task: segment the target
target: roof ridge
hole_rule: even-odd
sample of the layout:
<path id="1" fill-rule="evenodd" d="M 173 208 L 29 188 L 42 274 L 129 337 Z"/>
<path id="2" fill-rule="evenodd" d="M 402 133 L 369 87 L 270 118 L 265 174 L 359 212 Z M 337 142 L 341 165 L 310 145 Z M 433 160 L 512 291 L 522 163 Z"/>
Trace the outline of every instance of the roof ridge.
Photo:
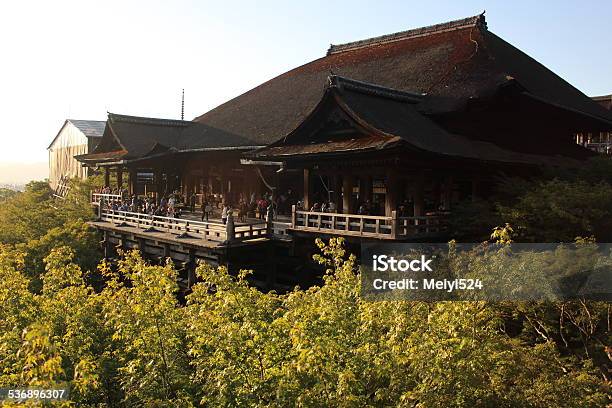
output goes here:
<path id="1" fill-rule="evenodd" d="M 398 32 L 369 38 L 337 45 L 331 44 L 326 54 L 329 55 L 357 49 L 375 45 L 379 45 L 411 38 L 419 37 L 437 33 L 456 30 L 468 27 L 477 27 L 485 29 L 487 28 L 484 12 L 479 15 L 437 24 L 408 30 Z"/>
<path id="2" fill-rule="evenodd" d="M 346 89 L 361 93 L 405 102 L 418 103 L 424 98 L 425 94 L 416 93 L 395 89 L 372 83 L 357 80 L 333 74 L 328 76 L 327 88 Z"/>
<path id="3" fill-rule="evenodd" d="M 176 119 L 171 119 L 157 118 L 134 116 L 121 114 L 117 114 L 108 112 L 108 117 L 111 122 L 119 122 L 132 123 L 153 125 L 164 126 L 180 126 L 184 127 L 189 126 L 195 124 L 195 122 Z"/>

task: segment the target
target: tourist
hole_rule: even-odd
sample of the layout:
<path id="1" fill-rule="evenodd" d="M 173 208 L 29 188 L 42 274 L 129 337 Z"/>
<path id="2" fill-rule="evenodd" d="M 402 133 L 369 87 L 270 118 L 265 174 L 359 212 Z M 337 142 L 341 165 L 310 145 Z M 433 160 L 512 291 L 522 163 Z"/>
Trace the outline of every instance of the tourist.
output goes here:
<path id="1" fill-rule="evenodd" d="M 221 215 L 222 223 L 225 224 L 226 224 L 228 216 L 229 208 L 229 206 L 228 205 L 224 205 L 222 211 Z"/>
<path id="2" fill-rule="evenodd" d="M 207 201 L 205 208 L 206 217 L 206 221 L 208 221 L 210 216 L 212 216 L 213 208 L 209 201 L 208 203 Z"/>
<path id="3" fill-rule="evenodd" d="M 197 199 L 197 196 L 195 192 L 193 192 L 190 198 L 190 210 L 193 214 L 195 211 L 195 207 Z"/>
<path id="4" fill-rule="evenodd" d="M 243 200 L 245 199 L 241 200 L 239 207 L 239 221 L 241 222 L 245 222 L 248 210 L 248 206 L 245 200 Z"/>
<path id="5" fill-rule="evenodd" d="M 204 197 L 202 200 L 202 204 L 200 204 L 200 210 L 202 213 L 202 220 L 203 222 L 205 218 L 207 222 L 208 220 L 208 215 L 206 212 L 206 207 L 208 204 L 208 199 L 207 201 Z"/>
<path id="6" fill-rule="evenodd" d="M 258 202 L 257 211 L 258 209 L 258 218 L 261 220 L 265 219 L 265 215 L 268 204 L 265 198 L 261 198 Z"/>

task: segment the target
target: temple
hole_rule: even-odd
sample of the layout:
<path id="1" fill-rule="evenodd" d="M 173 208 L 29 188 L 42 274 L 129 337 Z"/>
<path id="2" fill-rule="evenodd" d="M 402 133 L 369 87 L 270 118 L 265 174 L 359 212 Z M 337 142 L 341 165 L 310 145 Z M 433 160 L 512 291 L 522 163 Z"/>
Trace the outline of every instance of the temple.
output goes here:
<path id="1" fill-rule="evenodd" d="M 143 118 L 109 113 L 103 136 L 95 151 L 76 157 L 82 164 L 104 172 L 106 186 L 122 187 L 128 197 L 146 197 L 157 203 L 172 194 L 182 197 L 187 211 L 178 218 L 100 208 L 95 226 L 105 232 L 105 243 L 139 248 L 153 256 L 170 256 L 192 268 L 198 259 L 238 266 L 247 258 L 252 268 L 258 255 L 263 265 L 281 253 L 293 258 L 297 268 L 316 236 L 343 236 L 355 243 L 370 240 L 412 241 L 446 239 L 446 218 L 457 202 L 487 197 L 499 175 L 533 176 L 547 166 L 576 166 L 596 153 L 576 144 L 576 134 L 612 131 L 612 113 L 527 55 L 487 30 L 484 14 L 460 20 L 330 47 L 323 57 L 278 76 L 190 121 Z M 211 220 L 203 221 L 198 210 L 209 204 L 245 209 L 244 214 L 222 223 L 213 209 Z M 280 272 L 275 268 L 259 281 L 278 288 Z M 102 192 L 93 198 L 96 204 L 115 198 Z M 272 204 L 264 210 L 257 206 L 263 200 Z M 294 269 L 286 275 L 297 276 Z"/>

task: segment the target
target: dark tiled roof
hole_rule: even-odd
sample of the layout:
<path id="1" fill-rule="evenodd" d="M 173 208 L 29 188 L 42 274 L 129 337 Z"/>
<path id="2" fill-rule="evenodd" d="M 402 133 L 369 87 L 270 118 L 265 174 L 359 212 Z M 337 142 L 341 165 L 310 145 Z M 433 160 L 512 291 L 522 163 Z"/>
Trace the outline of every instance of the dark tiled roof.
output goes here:
<path id="1" fill-rule="evenodd" d="M 84 120 L 68 119 L 68 122 L 72 123 L 76 127 L 88 137 L 100 138 L 103 135 L 106 123 L 106 121 Z"/>
<path id="2" fill-rule="evenodd" d="M 48 146 L 47 149 L 50 149 L 57 139 L 67 124 L 71 123 L 81 131 L 86 137 L 90 138 L 101 138 L 104 132 L 106 121 L 82 120 L 66 119 L 60 130 Z"/>
<path id="3" fill-rule="evenodd" d="M 432 111 L 453 110 L 469 99 L 490 96 L 503 84 L 511 80 L 518 81 L 529 92 L 544 100 L 611 121 L 612 114 L 542 65 L 489 31 L 483 15 L 461 20 L 331 47 L 327 55 L 280 75 L 198 117 L 197 121 L 234 134 L 253 139 L 263 145 L 271 143 L 292 131 L 312 111 L 323 95 L 325 81 L 330 72 L 347 77 L 395 89 L 438 96 L 437 103 L 430 107 Z"/>
<path id="4" fill-rule="evenodd" d="M 544 163 L 555 165 L 567 164 L 574 161 L 570 158 L 520 153 L 502 148 L 493 143 L 476 140 L 450 133 L 418 111 L 420 103 L 425 101 L 428 97 L 335 76 L 330 76 L 324 95 L 313 111 L 296 130 L 269 146 L 252 153 L 253 158 L 283 158 L 313 154 L 330 153 L 346 153 L 400 146 L 406 146 L 414 150 L 441 155 L 484 161 L 539 165 Z M 355 129 L 361 128 L 369 136 L 341 138 L 337 140 L 317 139 L 318 127 L 320 123 L 325 123 L 325 119 L 337 106 L 350 118 Z"/>
<path id="5" fill-rule="evenodd" d="M 330 55 L 335 53 L 353 50 L 365 47 L 376 46 L 402 40 L 424 36 L 434 33 L 438 33 L 448 31 L 466 28 L 470 28 L 481 24 L 486 29 L 486 22 L 484 18 L 484 14 L 475 16 L 453 21 L 394 33 L 357 41 L 336 45 L 331 44 L 326 55 Z"/>
<path id="6" fill-rule="evenodd" d="M 92 153 L 80 155 L 76 155 L 75 158 L 76 160 L 88 163 L 98 163 L 109 162 L 119 160 L 125 157 L 127 153 L 125 150 L 118 150 L 116 151 L 112 151 L 96 153 Z"/>
<path id="7" fill-rule="evenodd" d="M 150 118 L 124 115 L 109 113 L 105 132 L 103 138 L 91 154 L 81 156 L 77 158 L 82 161 L 91 161 L 104 157 L 105 152 L 111 152 L 124 151 L 120 159 L 127 160 L 139 159 L 155 155 L 211 149 L 235 149 L 250 150 L 260 146 L 256 144 L 250 139 L 211 127 L 197 122 L 167 119 Z"/>

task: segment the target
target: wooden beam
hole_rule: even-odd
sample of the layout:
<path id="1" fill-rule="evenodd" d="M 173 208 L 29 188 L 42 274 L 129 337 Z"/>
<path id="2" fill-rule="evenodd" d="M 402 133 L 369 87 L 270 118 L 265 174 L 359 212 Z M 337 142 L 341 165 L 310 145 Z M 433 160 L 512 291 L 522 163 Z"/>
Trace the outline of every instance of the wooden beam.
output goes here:
<path id="1" fill-rule="evenodd" d="M 388 169 L 386 176 L 386 183 L 385 206 L 385 215 L 390 217 L 397 207 L 398 183 L 396 172 L 394 169 Z"/>
<path id="2" fill-rule="evenodd" d="M 110 187 L 110 171 L 109 167 L 104 167 L 104 181 L 105 187 Z"/>

